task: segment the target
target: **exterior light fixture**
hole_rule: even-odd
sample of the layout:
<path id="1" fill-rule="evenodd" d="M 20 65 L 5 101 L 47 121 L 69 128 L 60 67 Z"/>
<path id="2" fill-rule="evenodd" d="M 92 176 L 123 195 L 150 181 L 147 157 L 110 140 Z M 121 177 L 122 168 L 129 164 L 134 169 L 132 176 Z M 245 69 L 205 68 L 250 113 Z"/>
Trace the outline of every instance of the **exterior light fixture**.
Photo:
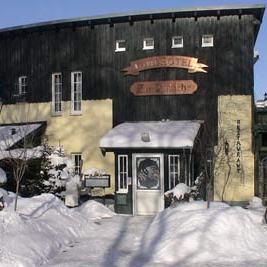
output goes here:
<path id="1" fill-rule="evenodd" d="M 227 140 L 224 142 L 224 146 L 225 154 L 226 155 L 228 156 L 229 152 L 229 144 Z"/>
<path id="2" fill-rule="evenodd" d="M 148 132 L 143 132 L 141 135 L 141 140 L 144 142 L 150 142 L 150 136 Z"/>

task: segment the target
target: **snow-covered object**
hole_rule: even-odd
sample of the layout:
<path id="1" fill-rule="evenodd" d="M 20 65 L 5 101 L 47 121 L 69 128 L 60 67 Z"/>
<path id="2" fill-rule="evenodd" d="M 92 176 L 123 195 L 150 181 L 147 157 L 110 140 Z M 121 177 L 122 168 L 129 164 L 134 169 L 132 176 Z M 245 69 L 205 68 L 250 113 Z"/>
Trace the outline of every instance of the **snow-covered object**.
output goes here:
<path id="1" fill-rule="evenodd" d="M 0 184 L 6 183 L 7 179 L 7 177 L 5 172 L 1 167 L 0 170 Z"/>
<path id="2" fill-rule="evenodd" d="M 69 209 L 58 199 L 49 193 L 36 197 L 19 200 L 18 213 L 13 213 L 12 205 L 0 212 L 0 266 L 37 266 L 44 265 L 48 262 L 48 266 L 88 266 L 88 261 L 90 266 L 181 266 L 186 267 L 197 266 L 201 267 L 212 266 L 243 266 L 267 266 L 267 233 L 264 225 L 260 223 L 258 219 L 261 215 L 239 207 L 231 207 L 227 204 L 210 202 L 210 210 L 206 208 L 206 202 L 200 201 L 182 204 L 175 208 L 165 210 L 153 218 L 142 216 L 117 216 L 101 204 L 90 200 L 77 208 Z M 87 246 L 93 242 L 96 246 Z M 100 218 L 110 218 L 105 220 Z"/>
<path id="3" fill-rule="evenodd" d="M 84 175 L 93 176 L 97 176 L 101 175 L 100 176 L 105 174 L 107 173 L 103 170 L 95 168 L 88 168 L 90 169 L 86 169 L 83 173 Z"/>
<path id="4" fill-rule="evenodd" d="M 254 196 L 250 201 L 248 206 L 247 207 L 247 208 L 252 209 L 264 208 L 263 207 L 262 200 L 258 197 Z"/>
<path id="5" fill-rule="evenodd" d="M 48 158 L 49 160 L 53 166 L 66 165 L 67 168 L 73 168 L 74 166 L 74 164 L 72 160 L 67 157 L 59 155 L 58 153 L 52 153 Z"/>
<path id="6" fill-rule="evenodd" d="M 175 267 L 178 262 L 183 266 L 239 266 L 237 263 L 248 263 L 240 266 L 256 266 L 253 262 L 267 263 L 267 233 L 262 224 L 256 222 L 256 218 L 252 219 L 255 215 L 240 207 L 231 207 L 225 204 L 219 203 L 212 203 L 209 209 L 206 208 L 206 202 L 183 203 L 175 208 L 165 210 L 156 216 L 147 231 L 143 239 L 142 253 L 138 256 L 143 257 L 150 255 L 150 262 L 156 262 L 159 266 L 167 264 Z"/>
<path id="7" fill-rule="evenodd" d="M 66 189 L 64 195 L 65 193 L 65 205 L 69 207 L 75 207 L 79 205 L 79 189 L 81 185 L 80 178 L 80 176 L 79 175 L 75 175 L 75 176 L 69 179 L 70 180 L 66 182 Z"/>
<path id="8" fill-rule="evenodd" d="M 185 184 L 184 183 L 180 183 L 178 184 L 172 189 L 166 192 L 165 193 L 166 197 L 167 196 L 171 194 L 177 198 L 177 200 L 182 199 L 183 199 L 185 194 L 189 194 L 192 190 L 192 188 L 191 188 Z"/>
<path id="9" fill-rule="evenodd" d="M 6 125 L 0 126 L 0 149 L 1 151 L 9 149 L 12 146 L 21 140 L 26 136 L 40 127 L 41 127 L 41 123 L 35 123 L 35 124 L 15 125 Z"/>
<path id="10" fill-rule="evenodd" d="M 8 193 L 5 189 L 1 188 L 0 189 L 0 198 L 3 198 L 7 196 L 8 194 Z"/>
<path id="11" fill-rule="evenodd" d="M 50 154 L 46 157 L 50 164 L 49 163 L 49 167 L 47 170 L 49 177 L 49 179 L 44 181 L 43 184 L 48 187 L 50 187 L 50 191 L 48 192 L 53 192 L 57 191 L 57 189 L 65 187 L 67 182 L 71 180 L 73 178 L 74 164 L 72 160 L 64 155 L 64 150 L 61 146 L 56 148 L 51 148 Z M 65 197 L 65 192 L 64 195 Z"/>
<path id="12" fill-rule="evenodd" d="M 3 203 L 4 207 L 8 207 L 11 202 L 12 204 L 14 197 L 15 199 L 15 194 L 12 192 L 7 192 L 5 189 L 1 188 L 0 189 L 0 198 Z"/>
<path id="13" fill-rule="evenodd" d="M 43 154 L 43 147 L 41 146 L 37 146 L 39 147 L 29 148 L 22 148 L 14 149 L 6 151 L 0 151 L 0 160 L 7 158 L 17 159 L 26 160 L 32 159 L 41 158 Z"/>
<path id="14" fill-rule="evenodd" d="M 43 194 L 39 196 L 31 198 L 20 198 L 18 205 L 18 213 L 14 213 L 12 205 L 0 212 L 0 266 L 39 266 L 47 262 L 48 259 L 52 258 L 59 253 L 61 249 L 77 239 L 81 239 L 97 231 L 98 225 L 92 222 L 97 218 L 107 217 L 107 211 L 105 207 L 100 204 L 93 201 L 91 205 L 84 205 L 82 209 L 68 209 L 56 196 L 49 194 Z M 109 217 L 114 216 L 110 212 Z M 94 209 L 95 205 L 99 208 Z"/>
<path id="15" fill-rule="evenodd" d="M 194 143 L 195 138 L 199 130 L 201 122 L 199 121 L 165 121 L 161 122 L 140 122 L 124 123 L 120 124 L 109 131 L 100 141 L 100 148 L 125 148 L 129 147 L 134 148 L 192 148 Z M 145 139 L 143 137 L 145 135 L 150 137 Z"/>
<path id="16" fill-rule="evenodd" d="M 86 202 L 83 205 L 76 209 L 80 212 L 85 216 L 87 216 L 90 218 L 100 219 L 101 218 L 109 218 L 114 216 L 116 214 L 110 210 L 110 209 L 95 201 L 91 200 Z"/>

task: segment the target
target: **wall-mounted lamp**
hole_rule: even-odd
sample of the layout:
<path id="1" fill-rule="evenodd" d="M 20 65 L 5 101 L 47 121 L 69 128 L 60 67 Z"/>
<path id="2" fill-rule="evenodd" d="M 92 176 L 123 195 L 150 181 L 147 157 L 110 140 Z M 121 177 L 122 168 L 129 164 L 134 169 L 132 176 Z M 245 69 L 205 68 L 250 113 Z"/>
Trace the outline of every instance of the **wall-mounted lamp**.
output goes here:
<path id="1" fill-rule="evenodd" d="M 150 142 L 150 137 L 149 132 L 143 132 L 141 135 L 141 140 L 144 142 Z"/>
<path id="2" fill-rule="evenodd" d="M 224 145 L 225 155 L 228 155 L 229 153 L 229 144 L 227 140 L 224 142 Z"/>

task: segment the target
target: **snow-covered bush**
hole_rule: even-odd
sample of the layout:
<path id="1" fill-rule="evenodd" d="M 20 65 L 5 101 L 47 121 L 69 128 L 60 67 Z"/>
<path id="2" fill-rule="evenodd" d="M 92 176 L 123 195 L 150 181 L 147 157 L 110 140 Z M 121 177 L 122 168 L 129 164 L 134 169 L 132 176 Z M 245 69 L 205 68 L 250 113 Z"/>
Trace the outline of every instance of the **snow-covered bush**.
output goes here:
<path id="1" fill-rule="evenodd" d="M 170 206 L 176 206 L 178 202 L 183 202 L 193 200 L 198 200 L 202 198 L 203 192 L 202 192 L 204 184 L 204 177 L 202 173 L 196 178 L 194 186 L 190 187 L 183 183 L 181 183 L 177 184 L 174 188 L 164 193 L 165 197 L 167 198 L 167 202 L 169 202 Z"/>
<path id="2" fill-rule="evenodd" d="M 262 199 L 258 197 L 254 196 L 249 202 L 249 205 L 246 207 L 249 209 L 254 209 L 263 208 Z"/>
<path id="3" fill-rule="evenodd" d="M 67 181 L 71 180 L 74 176 L 73 174 L 74 166 L 72 160 L 65 156 L 63 147 L 54 148 L 46 145 L 44 151 L 43 165 L 42 166 L 41 175 L 43 178 L 44 192 L 51 193 L 61 196 L 61 192 L 65 191 Z"/>
<path id="4" fill-rule="evenodd" d="M 100 176 L 105 174 L 107 173 L 103 170 L 95 168 L 91 168 L 87 169 L 82 173 L 86 176 L 93 177 Z"/>

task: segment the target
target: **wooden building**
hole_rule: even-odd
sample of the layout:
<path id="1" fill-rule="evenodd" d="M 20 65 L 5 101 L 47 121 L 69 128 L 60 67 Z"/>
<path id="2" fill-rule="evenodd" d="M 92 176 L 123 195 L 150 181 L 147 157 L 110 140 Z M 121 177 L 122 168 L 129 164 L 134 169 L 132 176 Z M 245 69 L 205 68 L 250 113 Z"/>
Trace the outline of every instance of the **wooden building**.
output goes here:
<path id="1" fill-rule="evenodd" d="M 116 194 L 116 212 L 139 214 L 152 214 L 164 208 L 163 193 L 181 181 L 191 185 L 207 164 L 212 177 L 210 195 L 212 199 L 233 202 L 247 202 L 254 193 L 254 153 L 252 145 L 253 109 L 253 50 L 264 12 L 264 5 L 247 5 L 188 9 L 173 9 L 157 11 L 109 15 L 48 22 L 10 28 L 0 30 L 0 83 L 1 97 L 4 102 L 1 113 L 1 124 L 45 121 L 47 125 L 45 136 L 52 145 L 61 144 L 77 163 L 83 158 L 84 169 L 91 167 L 105 170 L 112 178 L 110 193 Z"/>
<path id="2" fill-rule="evenodd" d="M 255 123 L 254 127 L 255 153 L 255 185 L 256 195 L 263 199 L 264 203 L 267 204 L 267 94 L 265 94 L 264 100 L 259 100 L 256 102 Z"/>

